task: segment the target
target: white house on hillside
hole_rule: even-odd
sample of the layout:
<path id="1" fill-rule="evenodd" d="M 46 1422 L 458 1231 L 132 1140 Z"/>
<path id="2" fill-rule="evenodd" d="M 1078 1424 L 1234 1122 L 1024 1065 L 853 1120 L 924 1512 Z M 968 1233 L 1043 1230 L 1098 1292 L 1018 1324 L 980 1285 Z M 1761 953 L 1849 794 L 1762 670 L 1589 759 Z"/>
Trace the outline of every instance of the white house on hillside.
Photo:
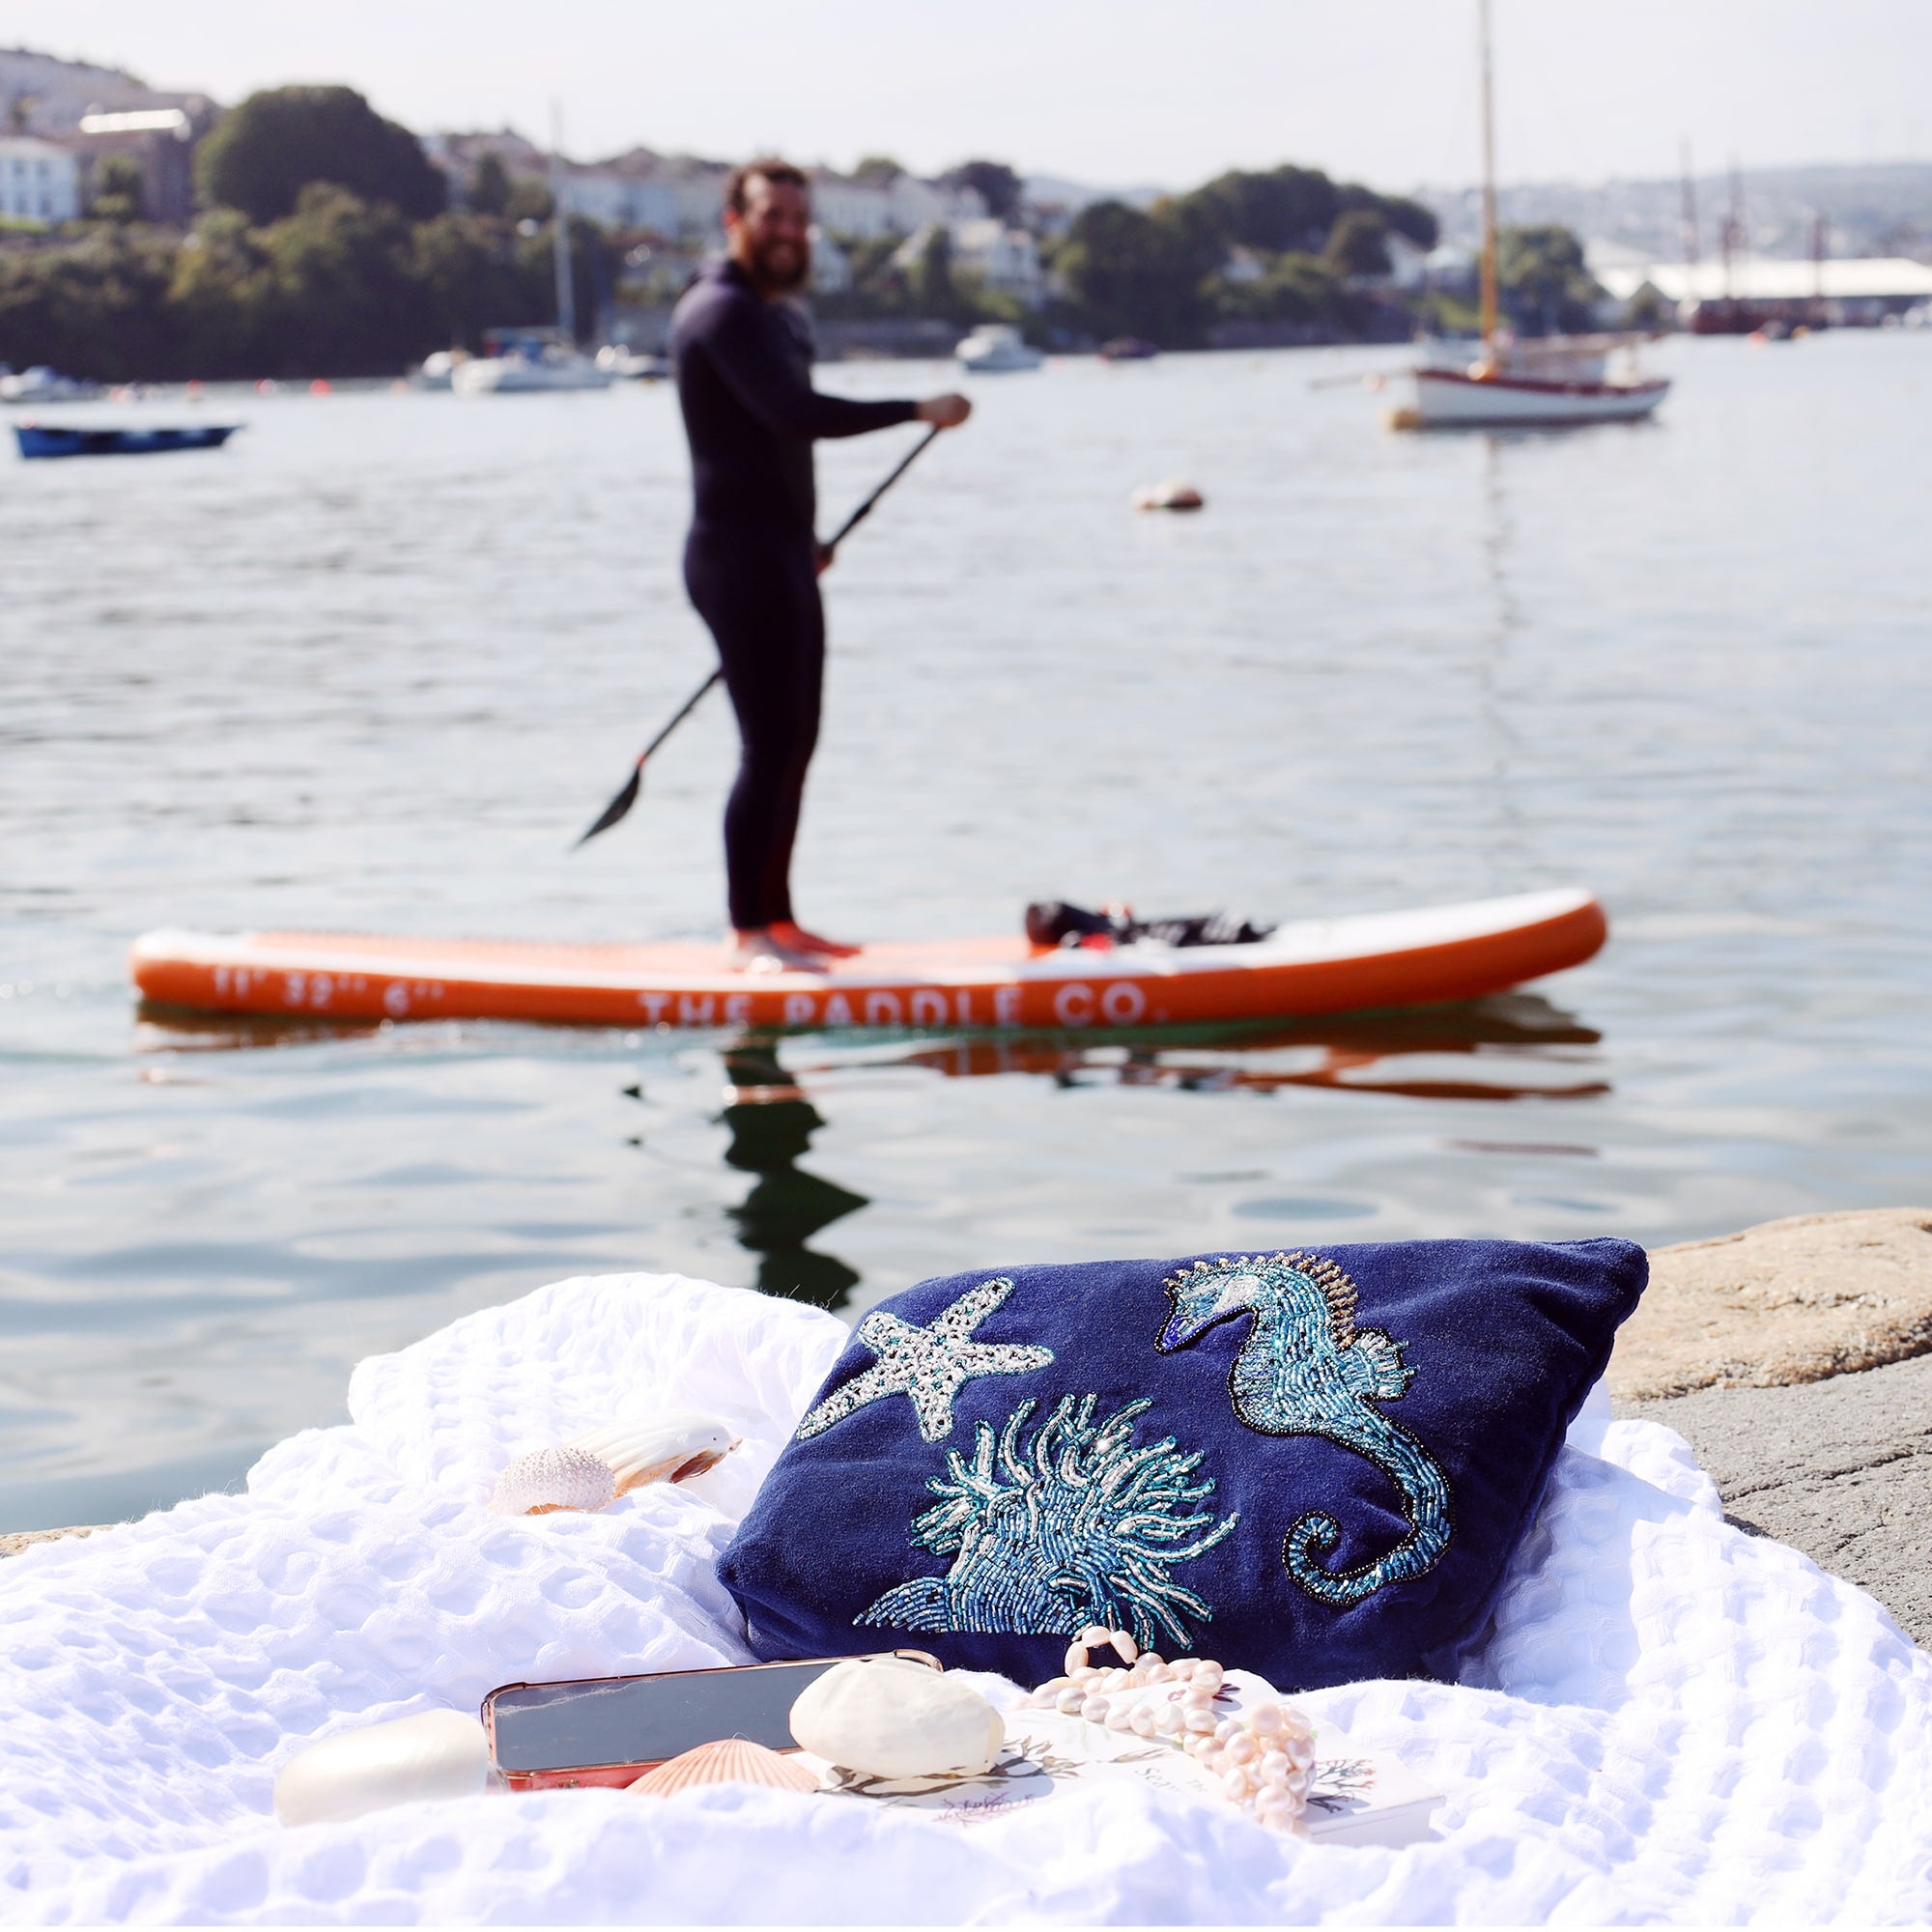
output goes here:
<path id="1" fill-rule="evenodd" d="M 982 216 L 947 224 L 929 222 L 910 236 L 893 255 L 892 266 L 908 274 L 922 263 L 935 236 L 944 230 L 951 243 L 953 271 L 980 281 L 986 289 L 1012 297 L 1028 307 L 1037 306 L 1048 295 L 1047 281 L 1033 236 L 1023 229 L 1009 228 L 996 218 Z"/>
<path id="2" fill-rule="evenodd" d="M 902 173 L 886 182 L 861 181 L 822 168 L 810 170 L 813 215 L 821 225 L 833 232 L 862 241 L 895 235 L 911 235 L 937 221 L 952 222 L 984 217 L 985 203 L 975 189 L 950 189 Z"/>
<path id="3" fill-rule="evenodd" d="M 80 171 L 74 156 L 56 143 L 30 136 L 0 136 L 0 218 L 49 224 L 76 219 L 81 213 Z"/>
<path id="4" fill-rule="evenodd" d="M 1023 228 L 1010 227 L 996 217 L 985 216 L 952 222 L 951 230 L 954 268 L 978 278 L 989 290 L 1009 296 L 1030 307 L 1037 305 L 1046 296 L 1045 280 L 1034 236 Z"/>
<path id="5" fill-rule="evenodd" d="M 810 231 L 812 255 L 810 286 L 815 294 L 835 294 L 849 291 L 854 284 L 850 260 L 844 249 L 819 225 L 814 223 Z"/>

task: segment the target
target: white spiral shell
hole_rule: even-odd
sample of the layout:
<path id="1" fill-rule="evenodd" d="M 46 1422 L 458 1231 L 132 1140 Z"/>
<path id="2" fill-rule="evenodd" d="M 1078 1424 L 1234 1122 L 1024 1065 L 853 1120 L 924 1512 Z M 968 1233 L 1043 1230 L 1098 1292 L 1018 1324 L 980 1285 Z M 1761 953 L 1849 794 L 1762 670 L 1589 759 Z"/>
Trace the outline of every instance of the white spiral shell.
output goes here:
<path id="1" fill-rule="evenodd" d="M 580 1435 L 565 1443 L 516 1458 L 499 1475 L 490 1501 L 491 1510 L 501 1515 L 542 1514 L 560 1510 L 596 1511 L 640 1485 L 662 1480 L 678 1482 L 708 1469 L 737 1445 L 730 1429 L 715 1419 L 691 1411 L 663 1411 L 653 1415 L 624 1419 Z"/>

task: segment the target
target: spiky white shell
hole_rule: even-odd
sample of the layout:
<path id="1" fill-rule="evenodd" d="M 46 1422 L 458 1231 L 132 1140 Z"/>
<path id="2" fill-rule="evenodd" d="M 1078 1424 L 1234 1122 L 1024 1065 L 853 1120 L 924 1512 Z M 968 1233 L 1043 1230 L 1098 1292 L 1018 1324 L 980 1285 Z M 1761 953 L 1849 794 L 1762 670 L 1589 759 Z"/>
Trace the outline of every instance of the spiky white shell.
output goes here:
<path id="1" fill-rule="evenodd" d="M 729 1428 L 714 1419 L 692 1411 L 663 1411 L 653 1415 L 623 1419 L 579 1435 L 564 1444 L 519 1457 L 501 1472 L 492 1496 L 491 1508 L 498 1514 L 521 1515 L 565 1510 L 595 1511 L 641 1485 L 660 1480 L 680 1481 L 708 1469 L 737 1445 Z"/>
<path id="2" fill-rule="evenodd" d="M 923 1777 L 948 1773 L 983 1774 L 998 1760 L 1004 1742 L 1004 1720 L 989 1701 L 964 1682 L 908 1661 L 885 1658 L 842 1662 L 809 1685 L 794 1703 L 788 1719 L 793 1738 L 806 1749 L 845 1769 L 884 1778 Z"/>
<path id="3" fill-rule="evenodd" d="M 818 1790 L 818 1776 L 803 1766 L 754 1742 L 733 1738 L 704 1744 L 662 1764 L 633 1782 L 627 1789 L 635 1793 L 664 1797 L 688 1789 L 729 1781 L 802 1792 Z"/>
<path id="4" fill-rule="evenodd" d="M 499 1475 L 489 1504 L 494 1513 L 512 1516 L 563 1510 L 595 1511 L 613 1501 L 618 1492 L 611 1465 L 584 1449 L 567 1445 L 540 1450 L 515 1459 Z"/>

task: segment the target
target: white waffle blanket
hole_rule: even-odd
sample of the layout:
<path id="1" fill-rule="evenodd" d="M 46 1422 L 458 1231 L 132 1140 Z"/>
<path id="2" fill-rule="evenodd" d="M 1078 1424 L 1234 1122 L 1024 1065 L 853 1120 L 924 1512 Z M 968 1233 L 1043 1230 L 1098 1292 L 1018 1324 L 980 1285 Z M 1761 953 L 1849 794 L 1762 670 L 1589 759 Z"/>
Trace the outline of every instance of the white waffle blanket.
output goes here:
<path id="1" fill-rule="evenodd" d="M 214 1495 L 84 1541 L 40 1547 L 0 1566 L 0 1919 L 233 1922 L 1091 1921 L 1922 1921 L 1932 1917 L 1932 1665 L 1874 1602 L 1788 1548 L 1734 1531 L 1682 1440 L 1661 1427 L 1585 1414 L 1463 1684 L 1363 1683 L 1303 1700 L 1361 1745 L 1393 1751 L 1446 1794 L 1434 1840 L 1400 1851 L 1317 1847 L 1273 1838 L 1231 1811 L 1137 1788 L 1091 1789 L 968 1830 L 797 1795 L 722 1786 L 664 1803 L 593 1790 L 415 1804 L 346 1825 L 279 1829 L 270 1811 L 273 1774 L 299 1746 L 339 1730 L 440 1706 L 471 1711 L 496 1683 L 746 1662 L 733 1605 L 713 1577 L 713 1559 L 847 1332 L 822 1313 L 677 1277 L 637 1275 L 562 1282 L 361 1366 L 351 1384 L 352 1425 L 297 1435 L 262 1459 L 243 1495 Z M 654 1403 L 717 1410 L 744 1433 L 746 1449 L 693 1485 L 639 1492 L 602 1516 L 502 1520 L 482 1506 L 509 1456 Z"/>

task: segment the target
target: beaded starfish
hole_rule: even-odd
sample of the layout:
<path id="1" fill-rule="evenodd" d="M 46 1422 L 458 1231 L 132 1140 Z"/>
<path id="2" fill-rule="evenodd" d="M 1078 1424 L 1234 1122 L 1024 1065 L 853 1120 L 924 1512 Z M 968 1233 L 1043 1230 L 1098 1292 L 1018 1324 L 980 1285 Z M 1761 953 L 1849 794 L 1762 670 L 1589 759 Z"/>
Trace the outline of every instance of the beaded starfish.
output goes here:
<path id="1" fill-rule="evenodd" d="M 984 1376 L 1019 1374 L 1050 1365 L 1055 1357 L 1047 1348 L 1016 1344 L 980 1344 L 971 1339 L 978 1326 L 1004 1303 L 1015 1284 L 1009 1278 L 996 1278 L 964 1293 L 923 1329 L 881 1309 L 868 1314 L 856 1330 L 856 1341 L 874 1351 L 877 1361 L 826 1397 L 799 1423 L 797 1437 L 815 1435 L 867 1404 L 902 1394 L 912 1401 L 923 1440 L 933 1443 L 953 1428 L 952 1399 L 969 1380 Z"/>

